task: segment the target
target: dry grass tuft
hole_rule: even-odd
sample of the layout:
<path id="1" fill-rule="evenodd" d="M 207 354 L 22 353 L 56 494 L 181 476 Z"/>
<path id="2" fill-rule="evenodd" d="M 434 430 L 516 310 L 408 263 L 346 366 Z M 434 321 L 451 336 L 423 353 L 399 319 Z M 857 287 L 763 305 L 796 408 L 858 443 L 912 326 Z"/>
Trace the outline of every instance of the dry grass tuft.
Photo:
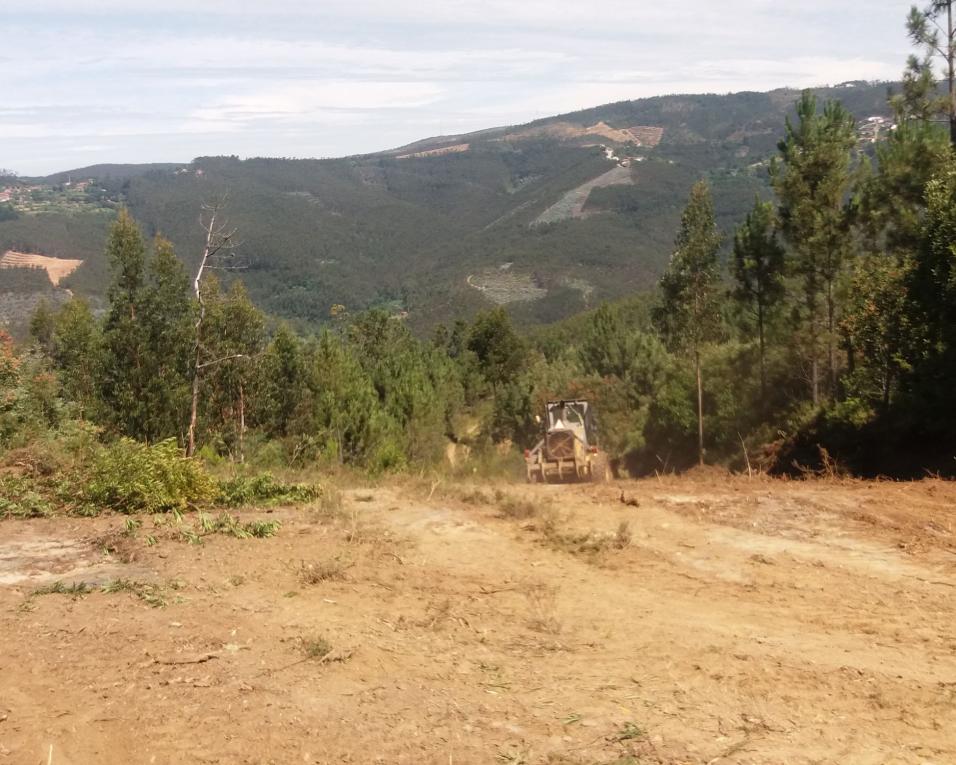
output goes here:
<path id="1" fill-rule="evenodd" d="M 298 570 L 298 578 L 304 585 L 315 585 L 323 582 L 342 581 L 346 578 L 346 572 L 353 564 L 337 557 L 313 562 L 302 561 Z"/>
<path id="2" fill-rule="evenodd" d="M 334 648 L 331 642 L 324 637 L 320 636 L 301 639 L 301 649 L 306 658 L 311 659 L 324 659 L 331 654 Z"/>
<path id="3" fill-rule="evenodd" d="M 558 587 L 543 583 L 530 583 L 524 588 L 523 593 L 528 601 L 531 616 L 527 622 L 527 626 L 533 631 L 550 634 L 557 634 L 561 632 L 562 625 L 556 614 L 556 606 Z"/>

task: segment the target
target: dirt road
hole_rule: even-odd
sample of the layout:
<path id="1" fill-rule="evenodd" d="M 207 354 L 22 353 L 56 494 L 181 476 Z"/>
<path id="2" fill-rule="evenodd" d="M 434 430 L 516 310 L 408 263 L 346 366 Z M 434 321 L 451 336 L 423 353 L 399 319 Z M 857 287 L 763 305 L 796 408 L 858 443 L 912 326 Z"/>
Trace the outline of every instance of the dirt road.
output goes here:
<path id="1" fill-rule="evenodd" d="M 245 540 L 211 534 L 195 545 L 150 520 L 124 534 L 123 517 L 0 522 L 0 763 L 476 763 L 954 763 L 956 751 L 956 485 L 933 481 L 910 484 L 779 482 L 705 477 L 574 487 L 474 486 L 387 486 L 347 491 L 342 505 L 241 515 L 282 520 L 277 537 Z M 78 581 L 92 585 L 92 592 L 48 592 Z"/>

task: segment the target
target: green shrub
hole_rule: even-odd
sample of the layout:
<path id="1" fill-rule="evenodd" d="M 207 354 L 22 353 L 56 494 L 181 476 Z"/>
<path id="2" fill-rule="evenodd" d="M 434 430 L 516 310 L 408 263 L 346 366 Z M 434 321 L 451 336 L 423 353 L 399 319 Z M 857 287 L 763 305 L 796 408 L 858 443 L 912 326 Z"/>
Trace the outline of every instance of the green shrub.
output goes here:
<path id="1" fill-rule="evenodd" d="M 214 518 L 206 513 L 199 513 L 199 533 L 185 530 L 188 541 L 194 542 L 209 534 L 222 534 L 240 539 L 255 538 L 268 538 L 276 535 L 281 527 L 281 523 L 277 521 L 253 521 L 242 523 L 239 518 L 224 511 Z"/>
<path id="2" fill-rule="evenodd" d="M 198 462 L 184 457 L 175 440 L 171 439 L 152 445 L 143 444 L 124 438 L 104 448 L 95 455 L 85 487 L 84 496 L 90 503 L 124 513 L 149 512 L 165 512 L 185 509 L 207 502 L 215 496 L 215 484 Z"/>
<path id="3" fill-rule="evenodd" d="M 17 518 L 45 517 L 53 514 L 53 507 L 47 498 L 38 491 L 38 486 L 35 481 L 25 478 L 9 476 L 0 478 L 0 518 L 12 517 Z"/>
<path id="4" fill-rule="evenodd" d="M 270 505 L 313 501 L 321 495 L 319 486 L 308 484 L 288 484 L 278 481 L 269 472 L 254 477 L 240 476 L 218 482 L 216 504 L 228 507 L 239 507 L 247 505 Z"/>

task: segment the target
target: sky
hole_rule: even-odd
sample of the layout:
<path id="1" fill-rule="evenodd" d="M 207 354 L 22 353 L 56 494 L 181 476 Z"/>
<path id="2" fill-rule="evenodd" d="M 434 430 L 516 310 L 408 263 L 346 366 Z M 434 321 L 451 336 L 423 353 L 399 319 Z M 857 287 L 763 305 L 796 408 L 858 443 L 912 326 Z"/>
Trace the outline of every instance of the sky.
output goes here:
<path id="1" fill-rule="evenodd" d="M 903 27 L 909 0 L 685 0 L 681 2 L 521 0 L 121 0 L 1 0 L 0 15 L 0 166 L 29 176 L 105 162 L 185 162 L 202 155 L 330 157 L 384 150 L 426 137 L 508 125 L 619 100 L 675 93 L 720 93 L 898 78 L 909 50 Z"/>

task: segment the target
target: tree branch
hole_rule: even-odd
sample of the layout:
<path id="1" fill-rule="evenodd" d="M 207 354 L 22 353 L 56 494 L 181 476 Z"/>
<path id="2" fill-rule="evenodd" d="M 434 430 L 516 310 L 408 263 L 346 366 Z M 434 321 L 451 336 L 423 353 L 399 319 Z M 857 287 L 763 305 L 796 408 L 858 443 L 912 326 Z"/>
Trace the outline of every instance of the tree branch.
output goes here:
<path id="1" fill-rule="evenodd" d="M 232 359 L 251 358 L 248 354 L 233 354 L 221 358 L 198 364 L 195 368 L 199 369 L 203 369 Z"/>

